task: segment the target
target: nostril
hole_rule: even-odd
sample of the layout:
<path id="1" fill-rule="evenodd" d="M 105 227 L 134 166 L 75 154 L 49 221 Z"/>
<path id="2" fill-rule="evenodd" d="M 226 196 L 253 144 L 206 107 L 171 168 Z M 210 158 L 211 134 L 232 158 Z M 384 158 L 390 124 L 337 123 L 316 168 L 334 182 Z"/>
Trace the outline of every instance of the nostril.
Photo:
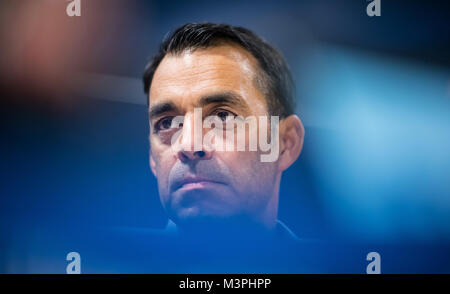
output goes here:
<path id="1" fill-rule="evenodd" d="M 196 155 L 200 157 L 200 158 L 205 156 L 207 154 L 203 151 L 199 151 L 195 152 Z"/>

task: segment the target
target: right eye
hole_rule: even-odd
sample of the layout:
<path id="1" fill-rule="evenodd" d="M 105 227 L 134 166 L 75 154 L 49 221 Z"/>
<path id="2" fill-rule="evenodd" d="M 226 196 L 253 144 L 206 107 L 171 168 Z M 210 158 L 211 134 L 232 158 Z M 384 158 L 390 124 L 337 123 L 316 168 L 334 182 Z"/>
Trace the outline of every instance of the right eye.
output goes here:
<path id="1" fill-rule="evenodd" d="M 171 128 L 173 119 L 175 117 L 165 117 L 156 122 L 155 125 L 154 129 L 156 133 L 162 131 L 168 130 Z"/>

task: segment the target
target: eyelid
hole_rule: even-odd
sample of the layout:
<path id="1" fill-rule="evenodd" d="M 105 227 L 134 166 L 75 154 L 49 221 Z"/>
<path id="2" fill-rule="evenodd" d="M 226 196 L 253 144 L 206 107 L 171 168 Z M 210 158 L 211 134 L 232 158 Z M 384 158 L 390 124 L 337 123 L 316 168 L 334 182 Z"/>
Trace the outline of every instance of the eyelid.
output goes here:
<path id="1" fill-rule="evenodd" d="M 238 116 L 237 114 L 230 110 L 223 108 L 218 108 L 214 109 L 211 113 L 213 116 L 213 114 L 217 114 L 219 112 L 223 111 L 231 113 L 232 115 L 236 117 L 237 116 Z"/>

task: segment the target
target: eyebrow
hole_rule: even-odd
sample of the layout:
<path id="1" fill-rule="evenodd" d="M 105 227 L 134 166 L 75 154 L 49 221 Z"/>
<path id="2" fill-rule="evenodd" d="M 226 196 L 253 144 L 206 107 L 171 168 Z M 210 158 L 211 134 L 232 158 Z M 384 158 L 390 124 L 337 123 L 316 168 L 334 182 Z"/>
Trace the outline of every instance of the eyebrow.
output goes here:
<path id="1" fill-rule="evenodd" d="M 223 92 L 207 95 L 201 98 L 196 106 L 203 107 L 210 104 L 218 104 L 220 103 L 232 105 L 243 108 L 243 109 L 248 111 L 249 107 L 243 98 L 238 94 L 234 92 L 230 91 Z M 178 109 L 174 102 L 170 101 L 168 102 L 164 102 L 158 103 L 149 107 L 149 120 L 151 120 L 155 117 L 167 112 L 176 112 Z"/>
<path id="2" fill-rule="evenodd" d="M 248 109 L 249 108 L 247 104 L 243 98 L 238 94 L 234 92 L 230 91 L 225 91 L 227 92 L 223 92 L 205 96 L 201 98 L 198 104 L 201 108 L 207 105 L 216 103 L 217 104 L 222 103 L 232 105 L 246 109 Z"/>
<path id="3" fill-rule="evenodd" d="M 172 102 L 164 102 L 151 106 L 150 105 L 149 114 L 149 120 L 151 120 L 155 117 L 167 112 L 169 112 L 177 110 L 177 109 L 176 105 Z"/>

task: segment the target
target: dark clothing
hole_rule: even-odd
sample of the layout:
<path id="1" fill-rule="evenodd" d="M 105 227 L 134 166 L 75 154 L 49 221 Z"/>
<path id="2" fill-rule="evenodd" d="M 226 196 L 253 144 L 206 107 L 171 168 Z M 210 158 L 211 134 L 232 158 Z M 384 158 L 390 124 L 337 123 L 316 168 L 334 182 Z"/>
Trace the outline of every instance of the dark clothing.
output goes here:
<path id="1" fill-rule="evenodd" d="M 299 238 L 285 225 L 281 221 L 277 221 L 276 229 L 272 235 L 255 235 L 243 234 L 243 236 L 215 238 L 208 236 L 190 238 L 177 233 L 175 224 L 170 222 L 165 229 L 153 229 L 128 227 L 101 229 L 91 229 L 69 234 L 61 234 L 53 231 L 48 236 L 40 235 L 37 241 L 28 243 L 30 255 L 39 257 L 31 263 L 27 262 L 27 270 L 19 272 L 40 273 L 65 273 L 65 267 L 68 262 L 64 259 L 68 252 L 74 251 L 80 253 L 82 273 L 303 273 L 320 272 L 315 267 L 314 254 L 311 254 L 312 243 Z"/>
<path id="2" fill-rule="evenodd" d="M 278 221 L 274 232 L 271 236 L 253 235 L 244 235 L 234 238 L 215 238 L 211 236 L 191 237 L 182 236 L 178 231 L 175 224 L 170 221 L 164 230 L 141 230 L 125 228 L 116 230 L 106 238 L 110 243 L 103 243 L 105 249 L 101 250 L 99 256 L 105 256 L 104 260 L 114 260 L 118 272 L 145 273 L 294 273 L 300 273 L 311 272 L 313 263 L 309 254 L 303 254 L 302 245 L 307 243 L 300 239 L 282 222 Z"/>

